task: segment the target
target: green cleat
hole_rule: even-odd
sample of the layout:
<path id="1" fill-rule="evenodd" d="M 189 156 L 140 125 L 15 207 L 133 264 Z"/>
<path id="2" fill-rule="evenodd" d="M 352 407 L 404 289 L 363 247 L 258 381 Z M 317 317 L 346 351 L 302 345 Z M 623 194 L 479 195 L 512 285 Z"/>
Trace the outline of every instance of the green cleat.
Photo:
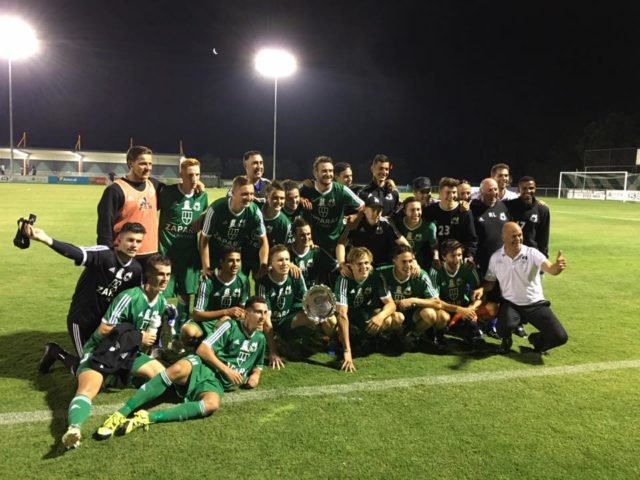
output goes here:
<path id="1" fill-rule="evenodd" d="M 142 428 L 146 431 L 148 430 L 151 423 L 149 419 L 149 413 L 145 410 L 140 410 L 135 413 L 133 417 L 126 420 L 126 422 L 119 427 L 117 431 L 117 435 L 126 435 L 137 429 Z"/>
<path id="2" fill-rule="evenodd" d="M 124 424 L 128 420 L 125 416 L 120 413 L 116 411 L 116 412 L 109 416 L 102 425 L 96 432 L 95 437 L 99 440 L 105 440 L 113 436 L 116 430 Z"/>
<path id="3" fill-rule="evenodd" d="M 63 436 L 62 438 L 62 442 L 67 449 L 76 449 L 80 446 L 81 436 L 81 432 L 79 427 L 71 425 Z"/>

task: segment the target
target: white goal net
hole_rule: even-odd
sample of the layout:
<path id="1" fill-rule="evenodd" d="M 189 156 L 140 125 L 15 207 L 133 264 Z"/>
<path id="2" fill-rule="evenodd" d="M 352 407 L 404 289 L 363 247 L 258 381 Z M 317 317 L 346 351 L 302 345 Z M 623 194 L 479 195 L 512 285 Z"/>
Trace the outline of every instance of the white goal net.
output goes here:
<path id="1" fill-rule="evenodd" d="M 591 200 L 602 200 L 635 201 L 640 202 L 640 174 L 631 174 L 625 171 L 604 171 L 602 172 L 560 172 L 559 183 L 558 198 L 584 199 Z"/>

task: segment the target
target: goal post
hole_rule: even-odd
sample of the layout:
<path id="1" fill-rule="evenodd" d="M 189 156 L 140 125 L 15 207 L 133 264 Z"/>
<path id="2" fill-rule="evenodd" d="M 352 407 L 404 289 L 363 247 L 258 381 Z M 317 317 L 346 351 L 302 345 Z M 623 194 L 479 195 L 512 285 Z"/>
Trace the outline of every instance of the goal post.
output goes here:
<path id="1" fill-rule="evenodd" d="M 561 171 L 559 177 L 558 198 L 567 198 L 597 200 L 620 200 L 625 203 L 628 199 L 629 173 L 625 171 Z"/>

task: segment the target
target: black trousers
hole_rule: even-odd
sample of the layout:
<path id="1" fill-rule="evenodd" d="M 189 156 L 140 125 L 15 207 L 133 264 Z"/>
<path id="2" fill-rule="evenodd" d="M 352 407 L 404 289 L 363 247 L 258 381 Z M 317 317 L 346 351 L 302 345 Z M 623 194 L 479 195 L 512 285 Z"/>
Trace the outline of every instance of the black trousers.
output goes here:
<path id="1" fill-rule="evenodd" d="M 530 340 L 536 351 L 546 351 L 552 348 L 565 344 L 568 339 L 568 335 L 558 319 L 550 308 L 550 302 L 545 300 L 530 305 L 522 306 L 514 304 L 502 298 L 500 305 L 496 327 L 498 334 L 503 338 L 510 338 L 513 331 L 517 328 L 520 323 L 529 323 L 539 330 L 539 333 L 534 333 L 529 336 Z"/>

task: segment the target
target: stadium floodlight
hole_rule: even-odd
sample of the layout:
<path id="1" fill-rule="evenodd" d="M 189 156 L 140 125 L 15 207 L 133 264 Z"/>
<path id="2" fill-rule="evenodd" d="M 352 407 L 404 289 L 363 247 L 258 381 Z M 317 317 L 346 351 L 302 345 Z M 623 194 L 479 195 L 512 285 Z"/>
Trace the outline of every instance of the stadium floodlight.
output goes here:
<path id="1" fill-rule="evenodd" d="M 38 40 L 33 29 L 21 19 L 9 16 L 0 16 L 0 56 L 7 59 L 8 66 L 9 99 L 10 147 L 10 164 L 9 173 L 11 178 L 13 175 L 13 162 L 14 158 L 13 137 L 13 109 L 12 86 L 12 61 L 25 58 L 35 53 L 38 49 Z"/>
<path id="2" fill-rule="evenodd" d="M 278 49 L 268 48 L 259 51 L 255 58 L 255 68 L 261 74 L 267 77 L 274 79 L 274 110 L 273 133 L 273 171 L 272 176 L 275 181 L 276 175 L 276 149 L 277 127 L 277 101 L 278 79 L 292 75 L 297 70 L 297 62 L 295 57 L 290 53 L 284 50 Z"/>

